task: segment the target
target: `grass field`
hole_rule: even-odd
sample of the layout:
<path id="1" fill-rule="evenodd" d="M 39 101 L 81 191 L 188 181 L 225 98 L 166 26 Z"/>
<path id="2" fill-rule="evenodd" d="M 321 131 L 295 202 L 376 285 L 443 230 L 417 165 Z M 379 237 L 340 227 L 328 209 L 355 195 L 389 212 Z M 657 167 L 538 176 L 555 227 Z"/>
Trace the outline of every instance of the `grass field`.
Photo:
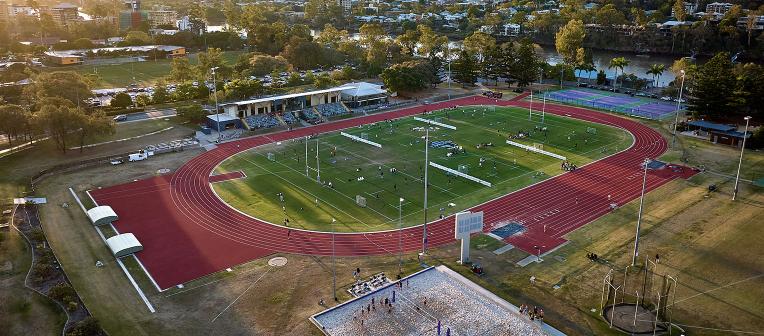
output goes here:
<path id="1" fill-rule="evenodd" d="M 75 71 L 83 75 L 95 76 L 97 79 L 92 88 L 106 88 L 125 87 L 135 79 L 135 83 L 141 86 L 153 85 L 158 80 L 169 75 L 171 67 L 171 60 L 167 59 L 136 62 L 122 64 L 106 65 L 88 65 L 65 67 L 54 67 L 46 68 L 52 71 L 63 71 L 68 70 Z M 230 65 L 234 64 L 238 57 L 245 52 L 241 51 L 228 51 L 223 54 L 224 61 Z M 197 62 L 197 54 L 189 54 L 188 58 L 193 65 Z"/>
<path id="2" fill-rule="evenodd" d="M 419 224 L 424 220 L 424 123 L 410 118 L 345 130 L 350 134 L 363 136 L 382 145 L 381 149 L 332 133 L 309 140 L 307 157 L 310 168 L 310 179 L 305 176 L 306 146 L 304 140 L 268 145 L 239 154 L 222 163 L 217 172 L 245 171 L 247 178 L 213 184 L 220 197 L 234 207 L 257 218 L 280 224 L 288 217 L 291 227 L 328 231 L 333 218 L 337 220 L 334 230 L 343 231 L 367 231 L 392 229 L 398 226 L 399 198 L 403 198 L 402 215 L 404 227 Z M 544 125 L 549 131 L 534 131 L 534 127 L 541 126 L 538 115 L 529 122 L 527 111 L 514 108 L 498 108 L 469 107 L 464 109 L 439 111 L 426 117 L 456 126 L 457 130 L 433 127 L 430 132 L 431 142 L 450 141 L 463 148 L 464 152 L 447 155 L 455 150 L 430 146 L 430 161 L 454 169 L 465 165 L 467 174 L 492 183 L 491 188 L 460 177 L 450 175 L 433 167 L 429 167 L 428 220 L 436 219 L 441 213 L 446 216 L 562 173 L 559 160 L 505 144 L 508 134 L 533 131 L 530 136 L 514 140 L 528 145 L 543 143 L 545 150 L 566 156 L 573 163 L 579 166 L 627 148 L 633 139 L 624 131 L 610 127 L 547 114 Z M 320 151 L 321 183 L 315 182 L 316 142 Z M 363 208 L 355 203 L 357 194 L 366 198 L 367 206 Z M 493 143 L 490 147 L 476 148 L 480 143 Z M 284 193 L 283 205 L 276 193 Z M 596 134 L 588 133 L 588 128 L 596 130 Z M 274 159 L 268 159 L 268 153 L 273 153 Z"/>

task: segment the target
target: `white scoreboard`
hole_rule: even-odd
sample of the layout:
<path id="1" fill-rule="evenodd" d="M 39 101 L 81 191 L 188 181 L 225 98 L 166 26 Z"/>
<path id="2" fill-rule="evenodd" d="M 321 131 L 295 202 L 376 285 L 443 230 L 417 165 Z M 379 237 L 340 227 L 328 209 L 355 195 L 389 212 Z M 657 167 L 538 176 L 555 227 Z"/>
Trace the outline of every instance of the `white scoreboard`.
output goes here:
<path id="1" fill-rule="evenodd" d="M 468 238 L 471 233 L 482 232 L 483 228 L 483 217 L 484 213 L 482 211 L 473 213 L 471 212 L 467 212 L 457 213 L 455 217 L 455 239 L 461 239 Z"/>

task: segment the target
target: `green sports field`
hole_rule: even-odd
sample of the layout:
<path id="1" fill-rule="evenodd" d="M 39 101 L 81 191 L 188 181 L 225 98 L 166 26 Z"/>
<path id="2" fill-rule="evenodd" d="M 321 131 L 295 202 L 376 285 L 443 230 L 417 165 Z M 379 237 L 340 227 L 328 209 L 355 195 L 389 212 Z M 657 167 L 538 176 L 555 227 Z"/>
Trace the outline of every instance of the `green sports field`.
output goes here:
<path id="1" fill-rule="evenodd" d="M 331 230 L 332 218 L 336 219 L 334 230 L 345 232 L 377 231 L 397 228 L 399 215 L 399 199 L 403 197 L 402 226 L 420 225 L 424 219 L 424 137 L 426 124 L 410 117 L 402 119 L 349 129 L 344 132 L 381 144 L 382 148 L 352 140 L 337 133 L 324 134 L 308 140 L 308 177 L 306 177 L 306 145 L 304 139 L 266 145 L 239 154 L 226 160 L 217 168 L 216 173 L 243 171 L 247 178 L 214 183 L 214 191 L 228 204 L 249 215 L 280 225 L 288 218 L 290 227 L 326 231 Z M 506 144 L 507 138 L 522 132 L 531 134 L 513 141 L 529 145 L 543 145 L 544 150 L 566 156 L 571 163 L 580 166 L 627 148 L 632 142 L 631 136 L 622 130 L 563 117 L 546 115 L 543 125 L 539 115 L 534 115 L 531 122 L 527 110 L 516 108 L 498 108 L 477 106 L 433 112 L 424 118 L 455 126 L 456 130 L 430 126 L 430 161 L 465 173 L 491 183 L 491 188 L 429 166 L 428 221 L 460 211 L 562 173 L 560 160 Z M 316 143 L 319 147 L 320 183 L 316 181 Z M 366 207 L 357 205 L 357 195 L 366 198 Z M 489 143 L 493 146 L 478 146 Z"/>

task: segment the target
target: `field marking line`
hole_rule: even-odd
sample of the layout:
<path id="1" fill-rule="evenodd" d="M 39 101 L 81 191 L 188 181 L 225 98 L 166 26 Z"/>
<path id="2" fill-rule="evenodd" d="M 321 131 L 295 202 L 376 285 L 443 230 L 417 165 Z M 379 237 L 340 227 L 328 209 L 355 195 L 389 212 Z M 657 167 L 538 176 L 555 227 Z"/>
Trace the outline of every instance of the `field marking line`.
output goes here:
<path id="1" fill-rule="evenodd" d="M 249 286 L 248 285 L 247 289 L 243 292 L 227 306 L 216 316 L 209 322 L 212 323 L 224 313 L 233 305 L 245 294 L 255 285 L 266 275 L 274 268 L 270 267 L 269 267 L 264 274 L 263 274 Z"/>

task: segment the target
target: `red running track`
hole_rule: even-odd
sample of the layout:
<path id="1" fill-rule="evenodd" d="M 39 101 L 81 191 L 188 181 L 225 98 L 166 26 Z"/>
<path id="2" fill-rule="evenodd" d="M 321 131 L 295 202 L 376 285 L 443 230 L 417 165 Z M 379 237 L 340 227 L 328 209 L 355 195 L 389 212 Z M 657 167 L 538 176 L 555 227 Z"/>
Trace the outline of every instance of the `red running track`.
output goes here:
<path id="1" fill-rule="evenodd" d="M 327 233 L 293 230 L 263 222 L 239 213 L 220 200 L 212 191 L 210 174 L 219 163 L 234 154 L 260 145 L 382 121 L 449 107 L 476 104 L 528 107 L 528 101 L 498 101 L 484 97 L 469 97 L 450 101 L 350 119 L 245 139 L 223 144 L 192 159 L 173 174 L 92 191 L 92 195 L 98 204 L 112 206 L 120 218 L 114 225 L 121 232 L 133 232 L 145 248 L 137 255 L 161 288 L 165 289 L 274 252 L 320 255 L 330 255 L 332 251 L 332 235 Z M 631 133 L 635 141 L 631 148 L 580 168 L 477 206 L 472 211 L 485 211 L 486 232 L 509 221 L 522 223 L 527 230 L 505 240 L 528 253 L 536 254 L 535 246 L 541 246 L 541 253 L 547 252 L 565 243 L 564 235 L 588 223 L 610 211 L 610 203 L 624 204 L 639 196 L 641 188 L 641 162 L 646 158 L 656 158 L 667 150 L 667 143 L 659 133 L 635 121 L 590 110 L 546 103 L 546 112 L 623 128 Z M 399 231 L 336 234 L 336 254 L 344 256 L 378 255 L 397 252 Z M 427 224 L 428 246 L 437 246 L 454 241 L 453 216 Z M 649 173 L 647 182 L 648 190 L 652 190 L 678 177 L 687 177 L 694 173 L 688 169 L 676 168 Z M 405 251 L 413 251 L 422 248 L 422 226 L 404 229 L 401 233 Z"/>

